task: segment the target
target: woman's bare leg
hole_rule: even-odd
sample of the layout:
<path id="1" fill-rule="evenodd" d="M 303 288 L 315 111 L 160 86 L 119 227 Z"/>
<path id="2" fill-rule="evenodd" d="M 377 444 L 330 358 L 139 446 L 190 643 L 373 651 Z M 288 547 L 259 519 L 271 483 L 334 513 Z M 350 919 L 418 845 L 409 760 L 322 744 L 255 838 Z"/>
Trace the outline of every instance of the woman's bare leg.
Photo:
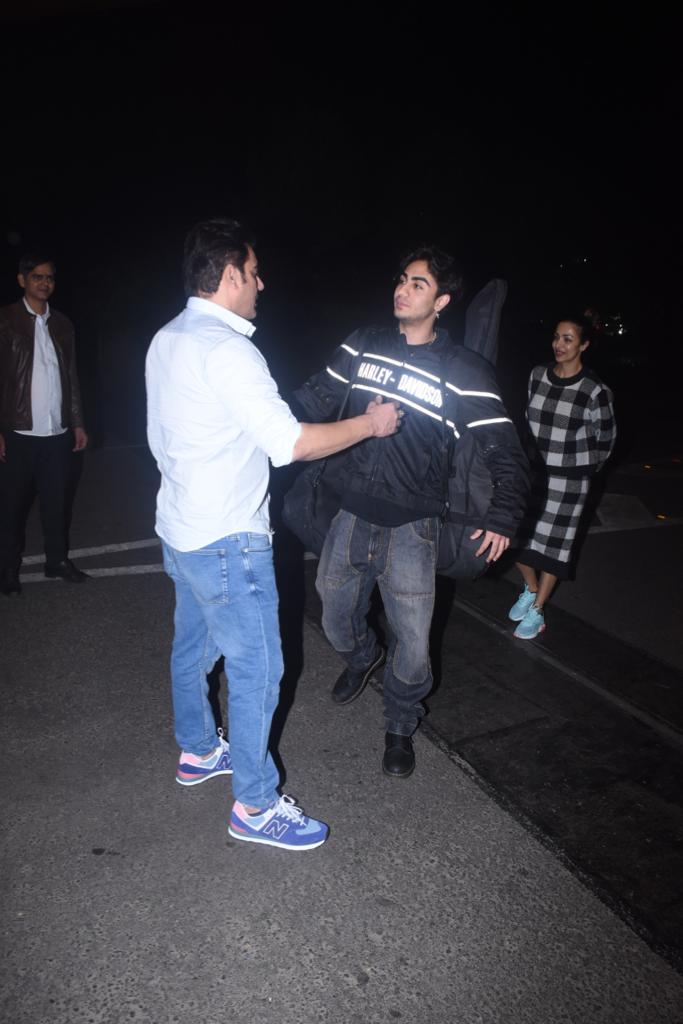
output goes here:
<path id="1" fill-rule="evenodd" d="M 541 609 L 549 598 L 557 582 L 558 577 L 550 573 L 543 571 L 540 576 L 537 596 L 534 604 L 536 608 Z"/>
<path id="2" fill-rule="evenodd" d="M 521 574 L 527 587 L 532 593 L 536 593 L 539 589 L 539 583 L 537 575 L 534 569 L 521 563 L 517 562 L 516 567 Z"/>

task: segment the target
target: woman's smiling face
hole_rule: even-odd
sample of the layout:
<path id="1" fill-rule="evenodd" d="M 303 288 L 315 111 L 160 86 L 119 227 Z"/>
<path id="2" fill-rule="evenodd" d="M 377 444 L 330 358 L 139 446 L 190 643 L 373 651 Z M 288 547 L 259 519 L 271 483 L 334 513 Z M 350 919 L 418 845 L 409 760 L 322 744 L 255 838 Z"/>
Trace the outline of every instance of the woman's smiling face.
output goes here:
<path id="1" fill-rule="evenodd" d="M 570 365 L 576 362 L 580 362 L 581 353 L 588 347 L 589 341 L 581 342 L 581 328 L 577 325 L 568 321 L 559 322 L 554 333 L 552 346 L 556 361 L 560 365 Z"/>

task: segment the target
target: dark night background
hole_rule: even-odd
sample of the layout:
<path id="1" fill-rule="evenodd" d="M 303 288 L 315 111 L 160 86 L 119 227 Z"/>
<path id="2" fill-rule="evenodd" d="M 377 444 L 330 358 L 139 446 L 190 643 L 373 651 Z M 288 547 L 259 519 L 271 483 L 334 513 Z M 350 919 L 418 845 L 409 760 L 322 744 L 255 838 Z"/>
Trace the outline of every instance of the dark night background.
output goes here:
<path id="1" fill-rule="evenodd" d="M 548 358 L 551 329 L 562 313 L 592 305 L 605 317 L 620 316 L 625 334 L 604 335 L 590 359 L 617 393 L 622 454 L 677 432 L 681 336 L 679 167 L 678 154 L 680 76 L 673 23 L 645 7 L 583 15 L 578 8 L 547 8 L 545 15 L 481 4 L 473 8 L 294 6 L 271 13 L 264 6 L 70 3 L 32 4 L 29 13 L 3 16 L 3 205 L 0 241 L 0 303 L 16 299 L 16 261 L 22 249 L 47 244 L 59 263 L 55 304 L 75 320 L 91 434 L 139 441 L 144 431 L 143 360 L 151 335 L 183 305 L 179 267 L 183 234 L 198 217 L 233 215 L 253 226 L 265 283 L 256 336 L 284 393 L 324 361 L 326 354 L 353 326 L 388 315 L 396 259 L 421 240 L 434 240 L 460 257 L 472 293 L 491 275 L 506 277 L 510 285 L 499 364 L 502 387 L 512 411 L 520 412 L 529 367 Z M 448 318 L 455 336 L 460 329 L 462 309 Z"/>
<path id="2" fill-rule="evenodd" d="M 0 306 L 18 299 L 17 262 L 22 250 L 45 246 L 58 264 L 54 305 L 74 319 L 91 454 L 74 457 L 73 557 L 95 579 L 84 588 L 44 582 L 41 553 L 25 558 L 24 595 L 3 601 L 6 846 L 4 882 L 7 982 L 0 995 L 5 1020 L 210 1020 L 225 1005 L 231 1020 L 325 1019 L 488 1020 L 680 1022 L 680 981 L 656 955 L 681 971 L 683 811 L 681 593 L 683 448 L 679 25 L 652 5 L 565 6 L 408 6 L 164 4 L 135 0 L 37 0 L 0 15 L 1 139 Z M 264 284 L 255 336 L 286 398 L 354 327 L 389 317 L 397 260 L 419 242 L 433 241 L 460 257 L 470 296 L 493 275 L 509 281 L 497 368 L 507 406 L 521 420 L 530 367 L 549 360 L 556 320 L 593 306 L 607 325 L 586 358 L 614 390 L 619 428 L 617 451 L 592 490 L 577 580 L 556 590 L 541 643 L 512 641 L 508 612 L 517 581 L 508 562 L 471 585 L 440 580 L 431 642 L 436 677 L 424 732 L 452 761 L 435 760 L 420 738 L 416 790 L 382 779 L 379 720 L 350 710 L 350 728 L 322 711 L 338 664 L 319 637 L 314 566 L 279 528 L 276 556 L 286 666 L 278 734 L 286 717 L 295 787 L 334 827 L 328 862 L 270 874 L 269 861 L 220 846 L 213 794 L 176 807 L 169 793 L 171 707 L 166 702 L 172 600 L 150 523 L 158 481 L 145 441 L 144 359 L 151 337 L 184 305 L 180 269 L 184 234 L 197 219 L 234 215 L 253 227 Z M 274 522 L 293 466 L 272 473 Z M 441 321 L 459 338 L 467 299 Z M 27 551 L 40 552 L 38 518 L 30 519 Z M 238 879 L 225 905 L 226 866 Z"/>

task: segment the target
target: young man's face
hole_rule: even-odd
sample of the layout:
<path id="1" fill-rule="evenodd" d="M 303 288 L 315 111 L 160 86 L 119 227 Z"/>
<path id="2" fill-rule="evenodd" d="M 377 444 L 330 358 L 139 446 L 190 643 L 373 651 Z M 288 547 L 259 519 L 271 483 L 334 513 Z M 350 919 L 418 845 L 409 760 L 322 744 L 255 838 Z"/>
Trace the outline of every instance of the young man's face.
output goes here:
<path id="1" fill-rule="evenodd" d="M 256 255 L 250 246 L 248 258 L 245 262 L 243 272 L 231 265 L 226 268 L 228 272 L 230 285 L 230 309 L 245 319 L 251 320 L 256 317 L 256 311 L 258 295 L 264 288 L 264 284 L 259 276 Z"/>
<path id="2" fill-rule="evenodd" d="M 55 285 L 55 273 L 54 266 L 50 263 L 45 263 L 37 266 L 26 275 L 18 274 L 18 283 L 24 290 L 26 300 L 31 305 L 35 303 L 41 305 L 47 302 L 53 293 Z"/>
<path id="3" fill-rule="evenodd" d="M 449 295 L 437 296 L 438 288 L 436 281 L 429 271 L 427 260 L 418 260 L 408 265 L 402 273 L 394 293 L 394 314 L 399 323 L 416 324 L 432 319 L 447 305 L 449 300 Z"/>

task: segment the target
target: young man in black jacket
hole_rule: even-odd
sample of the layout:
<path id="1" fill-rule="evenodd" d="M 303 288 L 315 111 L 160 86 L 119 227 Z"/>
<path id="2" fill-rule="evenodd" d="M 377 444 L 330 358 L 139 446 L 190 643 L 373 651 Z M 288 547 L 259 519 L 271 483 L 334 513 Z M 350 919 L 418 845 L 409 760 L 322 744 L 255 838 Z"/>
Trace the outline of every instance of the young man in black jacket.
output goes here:
<path id="1" fill-rule="evenodd" d="M 295 396 L 313 421 L 335 418 L 352 381 L 345 415 L 354 415 L 373 395 L 400 402 L 406 414 L 399 432 L 381 444 L 370 439 L 329 460 L 324 477 L 339 493 L 341 508 L 332 523 L 321 554 L 316 584 L 323 604 L 323 625 L 327 638 L 348 665 L 333 687 L 332 700 L 341 706 L 358 698 L 373 673 L 385 663 L 383 680 L 386 736 L 383 770 L 392 777 L 408 777 L 415 763 L 411 738 L 424 712 L 422 701 L 432 687 L 428 640 L 434 603 L 440 515 L 444 506 L 442 455 L 443 420 L 453 445 L 466 430 L 472 430 L 495 484 L 487 519 L 474 534 L 482 539 L 477 553 L 491 563 L 507 549 L 524 511 L 527 486 L 525 461 L 514 427 L 501 401 L 493 367 L 473 352 L 453 344 L 447 332 L 436 325 L 439 316 L 462 289 L 452 258 L 434 247 L 426 247 L 405 258 L 394 294 L 395 328 L 357 330 L 335 351 L 327 368 L 311 378 Z M 386 653 L 366 620 L 374 583 L 378 583 L 391 633 Z"/>

